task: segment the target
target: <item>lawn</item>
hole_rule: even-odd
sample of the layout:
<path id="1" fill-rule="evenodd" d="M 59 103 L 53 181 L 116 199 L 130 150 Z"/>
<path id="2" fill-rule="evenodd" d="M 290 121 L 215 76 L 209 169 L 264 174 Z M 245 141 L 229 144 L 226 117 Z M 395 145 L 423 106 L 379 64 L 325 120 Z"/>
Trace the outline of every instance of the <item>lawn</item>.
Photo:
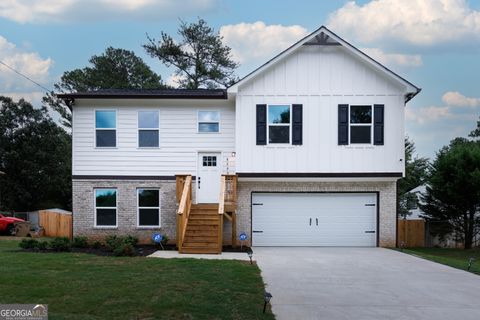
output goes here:
<path id="1" fill-rule="evenodd" d="M 410 249 L 404 249 L 403 252 L 418 256 L 427 259 L 456 268 L 464 270 L 467 270 L 469 258 L 471 257 L 476 258 L 472 265 L 470 271 L 477 274 L 480 274 L 480 248 L 473 249 L 467 250 L 461 249 L 439 248 L 412 248 Z"/>
<path id="2" fill-rule="evenodd" d="M 18 252 L 17 240 L 0 240 L 0 304 L 11 303 L 37 303 L 48 304 L 50 319 L 274 319 L 272 313 L 262 314 L 264 285 L 258 267 L 245 262 L 221 260 L 167 259 L 136 257 L 106 257 L 77 253 L 40 253 Z"/>

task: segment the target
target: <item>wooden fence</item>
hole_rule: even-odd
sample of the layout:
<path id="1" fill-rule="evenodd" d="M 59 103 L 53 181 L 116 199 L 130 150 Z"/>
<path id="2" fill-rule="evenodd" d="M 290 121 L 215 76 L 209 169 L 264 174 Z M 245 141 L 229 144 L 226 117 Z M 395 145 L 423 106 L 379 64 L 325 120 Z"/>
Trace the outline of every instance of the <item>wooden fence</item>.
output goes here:
<path id="1" fill-rule="evenodd" d="M 425 221 L 421 219 L 415 220 L 410 220 L 398 219 L 398 247 L 425 247 Z"/>
<path id="2" fill-rule="evenodd" d="M 72 240 L 72 214 L 59 213 L 54 211 L 43 210 L 39 210 L 39 225 L 43 227 L 45 231 L 45 236 L 50 237 L 67 237 Z"/>

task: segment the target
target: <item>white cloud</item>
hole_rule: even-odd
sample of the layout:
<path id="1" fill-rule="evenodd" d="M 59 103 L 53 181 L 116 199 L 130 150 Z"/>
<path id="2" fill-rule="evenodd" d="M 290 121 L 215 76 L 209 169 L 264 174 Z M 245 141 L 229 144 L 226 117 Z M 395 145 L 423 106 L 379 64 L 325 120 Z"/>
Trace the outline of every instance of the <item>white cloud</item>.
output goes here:
<path id="1" fill-rule="evenodd" d="M 439 106 L 430 106 L 428 107 L 423 107 L 418 109 L 414 109 L 407 107 L 405 116 L 407 121 L 412 121 L 421 124 L 425 123 L 439 120 L 452 118 L 454 116 L 451 112 L 448 106 L 437 107 Z"/>
<path id="2" fill-rule="evenodd" d="M 179 75 L 172 73 L 168 78 L 166 81 L 166 84 L 175 88 L 178 88 L 180 80 L 185 79 L 185 78 Z"/>
<path id="3" fill-rule="evenodd" d="M 350 1 L 330 15 L 328 25 L 341 35 L 349 36 L 362 43 L 387 42 L 391 43 L 400 41 L 417 46 L 430 46 L 440 44 L 449 44 L 461 42 L 476 43 L 472 39 L 480 40 L 480 12 L 470 8 L 466 0 L 373 0 L 363 5 L 359 5 L 354 1 Z"/>
<path id="4" fill-rule="evenodd" d="M 50 58 L 43 58 L 36 52 L 30 52 L 23 50 L 7 40 L 5 37 L 0 36 L 0 60 L 11 67 L 17 70 L 21 73 L 40 83 L 45 84 L 49 78 L 49 71 L 53 64 L 53 60 Z M 17 74 L 5 66 L 0 63 L 0 92 L 17 91 L 22 91 L 33 88 L 38 89 L 34 84 Z"/>
<path id="5" fill-rule="evenodd" d="M 457 92 L 449 91 L 451 92 L 446 92 L 442 97 L 442 101 L 446 104 L 450 106 L 465 107 L 476 107 L 480 106 L 480 98 L 475 98 L 467 97 Z"/>
<path id="6" fill-rule="evenodd" d="M 42 99 L 45 94 L 44 92 L 40 91 L 34 91 L 30 92 L 16 92 L 2 93 L 1 95 L 9 97 L 16 101 L 23 99 L 29 102 L 33 105 L 36 106 L 40 106 L 42 103 Z"/>
<path id="7" fill-rule="evenodd" d="M 378 48 L 364 48 L 360 49 L 367 54 L 381 63 L 387 66 L 392 66 L 415 67 L 420 67 L 423 63 L 422 58 L 419 54 L 412 55 L 408 54 L 392 53 L 386 53 L 382 50 Z"/>
<path id="8" fill-rule="evenodd" d="M 225 25 L 220 28 L 220 33 L 224 38 L 225 43 L 232 48 L 232 52 L 234 59 L 240 62 L 248 61 L 263 60 L 271 58 L 276 54 L 287 48 L 307 34 L 307 30 L 301 26 L 297 25 L 286 26 L 280 25 L 266 25 L 263 21 L 258 21 L 254 23 L 241 23 L 233 25 Z"/>
<path id="9" fill-rule="evenodd" d="M 116 19 L 120 18 L 125 19 L 152 19 L 169 17 L 176 18 L 191 13 L 199 14 L 212 9 L 216 7 L 217 0 L 184 0 L 180 1 L 170 0 L 2 0 L 0 3 L 0 16 L 19 23 L 38 23 L 94 20 Z"/>

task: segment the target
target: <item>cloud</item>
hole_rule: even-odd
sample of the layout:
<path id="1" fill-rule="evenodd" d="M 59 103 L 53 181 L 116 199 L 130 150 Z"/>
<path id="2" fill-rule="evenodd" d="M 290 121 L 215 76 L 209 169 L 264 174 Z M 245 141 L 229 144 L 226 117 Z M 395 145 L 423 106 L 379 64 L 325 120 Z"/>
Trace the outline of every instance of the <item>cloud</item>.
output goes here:
<path id="1" fill-rule="evenodd" d="M 33 91 L 31 92 L 14 92 L 2 93 L 1 95 L 9 97 L 16 101 L 23 99 L 29 102 L 33 105 L 36 106 L 40 106 L 42 103 L 42 99 L 45 94 L 43 91 Z"/>
<path id="2" fill-rule="evenodd" d="M 50 58 L 43 58 L 36 52 L 29 52 L 18 47 L 13 43 L 9 42 L 6 38 L 0 36 L 0 61 L 1 61 L 23 74 L 40 83 L 45 84 L 49 79 L 49 71 L 53 64 L 53 60 Z M 32 88 L 39 89 L 34 84 L 9 69 L 5 66 L 0 64 L 0 92 L 19 91 L 31 90 Z"/>
<path id="3" fill-rule="evenodd" d="M 307 30 L 301 26 L 297 25 L 286 26 L 280 25 L 266 25 L 263 21 L 259 21 L 252 23 L 241 23 L 233 25 L 225 25 L 220 28 L 220 35 L 222 35 L 226 44 L 232 48 L 232 52 L 234 59 L 240 62 L 263 60 L 271 58 L 276 54 L 287 48 L 307 34 Z"/>
<path id="4" fill-rule="evenodd" d="M 378 48 L 363 48 L 362 51 L 376 60 L 385 65 L 390 66 L 414 67 L 418 67 L 423 64 L 422 57 L 416 53 L 415 55 L 396 53 L 386 53 L 382 50 Z"/>
<path id="5" fill-rule="evenodd" d="M 476 107 L 480 106 L 480 98 L 473 98 L 467 97 L 459 93 L 459 92 L 450 91 L 445 93 L 442 97 L 442 101 L 446 104 L 450 106 L 465 107 Z"/>
<path id="6" fill-rule="evenodd" d="M 444 44 L 462 43 L 475 43 L 472 39 L 480 40 L 480 12 L 470 8 L 465 0 L 374 0 L 359 6 L 355 1 L 351 1 L 329 15 L 328 26 L 340 34 L 351 37 L 363 43 L 395 43 L 402 42 L 420 47 L 425 47 Z"/>
<path id="7" fill-rule="evenodd" d="M 77 21 L 82 21 L 122 19 L 154 19 L 170 17 L 176 18 L 190 13 L 200 14 L 210 10 L 216 7 L 217 0 L 184 0 L 180 1 L 172 0 L 2 0 L 0 3 L 0 16 L 19 23 L 43 23 Z"/>
<path id="8" fill-rule="evenodd" d="M 418 109 L 414 109 L 407 107 L 405 115 L 407 121 L 412 121 L 421 124 L 428 122 L 452 118 L 454 116 L 451 112 L 448 106 L 437 107 L 439 106 L 430 106 L 428 107 L 423 107 Z"/>

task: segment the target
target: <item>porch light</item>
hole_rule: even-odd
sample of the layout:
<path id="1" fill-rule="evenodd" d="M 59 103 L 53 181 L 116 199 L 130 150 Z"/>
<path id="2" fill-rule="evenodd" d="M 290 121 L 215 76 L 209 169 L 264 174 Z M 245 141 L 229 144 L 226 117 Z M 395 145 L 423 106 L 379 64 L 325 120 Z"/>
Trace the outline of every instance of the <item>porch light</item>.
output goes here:
<path id="1" fill-rule="evenodd" d="M 467 271 L 470 271 L 470 269 L 472 265 L 475 260 L 475 259 L 474 257 L 470 257 L 469 259 L 468 268 L 467 266 Z"/>
<path id="2" fill-rule="evenodd" d="M 253 264 L 252 260 L 253 252 L 254 251 L 250 250 L 246 252 L 248 253 L 247 254 L 250 260 L 250 264 Z"/>
<path id="3" fill-rule="evenodd" d="M 265 313 L 267 304 L 269 303 L 272 297 L 271 293 L 270 293 L 266 291 L 265 290 L 264 297 L 264 304 L 263 313 Z"/>

